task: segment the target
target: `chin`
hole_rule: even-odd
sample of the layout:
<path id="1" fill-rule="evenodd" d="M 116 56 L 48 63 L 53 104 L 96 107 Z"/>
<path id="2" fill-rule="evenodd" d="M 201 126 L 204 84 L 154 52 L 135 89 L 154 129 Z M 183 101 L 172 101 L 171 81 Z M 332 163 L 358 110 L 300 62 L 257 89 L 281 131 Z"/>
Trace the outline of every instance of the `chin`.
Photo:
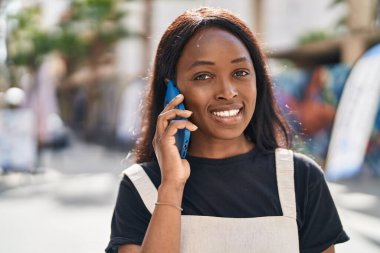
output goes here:
<path id="1" fill-rule="evenodd" d="M 232 140 L 242 138 L 240 137 L 244 136 L 244 129 L 219 129 L 217 130 L 212 131 L 207 135 L 210 137 L 215 139 L 224 140 Z"/>

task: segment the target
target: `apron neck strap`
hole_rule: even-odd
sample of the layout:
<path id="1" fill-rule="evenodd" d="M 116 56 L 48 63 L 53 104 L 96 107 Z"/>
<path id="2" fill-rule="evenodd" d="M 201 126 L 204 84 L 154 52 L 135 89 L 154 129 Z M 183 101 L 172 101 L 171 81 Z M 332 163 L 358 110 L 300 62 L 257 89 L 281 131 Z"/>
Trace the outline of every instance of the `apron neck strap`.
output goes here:
<path id="1" fill-rule="evenodd" d="M 276 169 L 277 183 L 279 195 L 280 202 L 282 210 L 284 216 L 296 219 L 296 202 L 295 198 L 294 175 L 294 169 L 293 152 L 290 150 L 279 148 L 275 150 Z"/>
<path id="2" fill-rule="evenodd" d="M 133 165 L 129 167 L 123 171 L 123 174 L 129 177 L 139 194 L 146 207 L 151 214 L 153 214 L 153 213 L 158 196 L 157 190 L 152 182 L 149 177 L 141 166 L 137 164 L 133 164 Z"/>

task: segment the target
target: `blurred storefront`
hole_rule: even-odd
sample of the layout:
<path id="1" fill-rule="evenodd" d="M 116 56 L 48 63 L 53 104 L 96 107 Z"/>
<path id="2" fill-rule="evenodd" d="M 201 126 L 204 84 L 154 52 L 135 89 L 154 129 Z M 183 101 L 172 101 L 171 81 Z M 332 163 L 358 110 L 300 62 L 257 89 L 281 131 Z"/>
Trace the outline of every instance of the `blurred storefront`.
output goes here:
<path id="1" fill-rule="evenodd" d="M 139 115 L 141 107 L 141 97 L 148 79 L 153 53 L 164 30 L 172 19 L 186 9 L 209 5 L 227 8 L 240 15 L 256 33 L 271 61 L 271 68 L 277 88 L 277 96 L 284 108 L 295 131 L 294 138 L 297 147 L 315 157 L 320 163 L 324 164 L 336 110 L 347 77 L 356 59 L 367 49 L 380 41 L 379 5 L 377 0 L 315 1 L 290 0 L 286 1 L 276 0 L 244 0 L 237 2 L 226 0 L 191 1 L 153 0 L 136 1 L 112 0 L 101 6 L 94 1 L 88 6 L 84 6 L 82 1 L 32 1 L 8 1 L 7 9 L 9 16 L 5 23 L 7 29 L 8 74 L 1 77 L 0 92 L 11 86 L 16 86 L 25 89 L 29 106 L 36 115 L 38 138 L 39 144 L 48 143 L 55 138 L 62 139 L 67 126 L 80 138 L 112 147 L 119 146 L 129 149 L 135 140 L 139 130 Z M 374 157 L 378 156 L 378 123 L 376 123 L 368 152 Z M 378 163 L 369 156 L 367 164 L 376 167 Z M 38 32 L 31 36 L 24 27 Z M 28 54 L 31 48 L 38 49 L 35 55 Z M 54 130 L 62 136 L 54 137 Z M 31 39 L 31 43 L 25 43 L 27 38 Z M 98 13 L 107 13 L 104 17 Z"/>
<path id="2" fill-rule="evenodd" d="M 369 49 L 380 42 L 380 27 L 378 21 L 380 17 L 380 1 L 370 0 L 361 1 L 349 0 L 336 2 L 345 5 L 347 12 L 344 23 L 340 24 L 342 32 L 333 36 L 319 37 L 312 38 L 309 33 L 308 41 L 292 48 L 269 53 L 269 57 L 278 61 L 286 61 L 294 66 L 291 70 L 280 70 L 279 74 L 275 76 L 276 84 L 279 88 L 278 97 L 282 105 L 286 105 L 283 109 L 288 116 L 289 120 L 295 132 L 294 137 L 296 145 L 300 150 L 314 156 L 324 166 L 329 152 L 334 152 L 329 146 L 331 140 L 332 130 L 338 106 L 343 92 L 347 83 L 347 79 L 361 56 Z M 379 124 L 380 116 L 380 94 L 373 89 L 375 105 L 375 117 L 362 122 L 362 124 L 372 124 L 368 126 L 372 131 L 367 139 L 362 141 L 368 142 L 363 159 L 363 163 L 355 168 L 349 168 L 359 173 L 367 169 L 374 175 L 379 176 L 380 160 Z M 358 89 L 366 90 L 366 79 L 371 78 L 375 86 L 380 85 L 380 78 L 372 78 L 374 74 L 370 73 L 371 66 L 367 66 L 367 74 L 363 68 L 360 79 L 356 79 Z M 356 145 L 351 144 L 346 147 L 346 151 L 361 152 L 361 150 L 357 150 Z M 357 123 L 356 135 L 360 135 L 366 130 Z M 347 142 L 355 137 L 347 136 Z M 340 161 L 345 164 L 348 161 Z"/>

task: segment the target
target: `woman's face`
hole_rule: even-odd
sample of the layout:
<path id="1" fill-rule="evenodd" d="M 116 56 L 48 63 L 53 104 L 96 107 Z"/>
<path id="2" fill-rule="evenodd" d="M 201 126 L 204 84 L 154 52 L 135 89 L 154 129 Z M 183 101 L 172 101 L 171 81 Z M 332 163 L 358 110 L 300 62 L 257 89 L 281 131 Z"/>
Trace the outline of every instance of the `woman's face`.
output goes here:
<path id="1" fill-rule="evenodd" d="M 211 138 L 221 140 L 228 140 L 244 137 L 243 133 L 250 121 L 254 112 L 256 100 L 256 78 L 253 64 L 251 58 L 247 49 L 239 39 L 227 31 L 217 28 L 207 28 L 200 31 L 193 36 L 186 45 L 178 62 L 177 67 L 177 84 L 181 92 L 185 98 L 185 104 L 187 109 L 193 112 L 190 120 L 198 126 L 198 130 L 192 133 L 192 138 L 201 138 L 210 142 Z"/>

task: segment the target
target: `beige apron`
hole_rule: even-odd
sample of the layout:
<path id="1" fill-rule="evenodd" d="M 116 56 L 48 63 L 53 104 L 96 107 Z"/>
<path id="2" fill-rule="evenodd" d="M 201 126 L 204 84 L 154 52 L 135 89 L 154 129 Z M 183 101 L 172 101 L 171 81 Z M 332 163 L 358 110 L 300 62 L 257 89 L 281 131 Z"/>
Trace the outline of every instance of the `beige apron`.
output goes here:
<path id="1" fill-rule="evenodd" d="M 292 151 L 284 149 L 276 149 L 276 165 L 277 183 L 279 195 L 283 216 L 272 216 L 252 218 L 233 218 L 187 215 L 182 215 L 181 220 L 181 240 L 180 253 L 249 253 L 253 252 L 262 253 L 295 253 L 299 252 L 298 232 L 296 220 L 296 209 L 294 183 L 294 174 L 293 155 Z M 153 213 L 157 199 L 157 190 L 141 166 L 135 164 L 122 172 L 129 177 L 135 186 L 148 210 Z"/>

